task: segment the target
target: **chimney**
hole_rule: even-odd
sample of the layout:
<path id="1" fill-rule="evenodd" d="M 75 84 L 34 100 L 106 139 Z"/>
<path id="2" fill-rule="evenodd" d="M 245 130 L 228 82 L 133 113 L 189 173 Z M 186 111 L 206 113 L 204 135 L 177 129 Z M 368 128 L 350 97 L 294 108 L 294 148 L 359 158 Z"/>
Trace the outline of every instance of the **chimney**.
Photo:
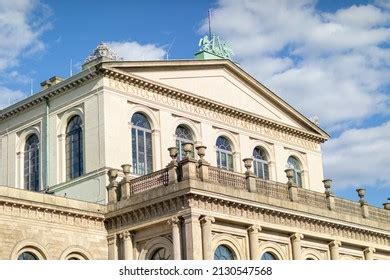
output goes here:
<path id="1" fill-rule="evenodd" d="M 49 79 L 42 82 L 40 84 L 43 90 L 44 90 L 63 81 L 64 79 L 60 77 L 56 76 L 54 76 Z"/>

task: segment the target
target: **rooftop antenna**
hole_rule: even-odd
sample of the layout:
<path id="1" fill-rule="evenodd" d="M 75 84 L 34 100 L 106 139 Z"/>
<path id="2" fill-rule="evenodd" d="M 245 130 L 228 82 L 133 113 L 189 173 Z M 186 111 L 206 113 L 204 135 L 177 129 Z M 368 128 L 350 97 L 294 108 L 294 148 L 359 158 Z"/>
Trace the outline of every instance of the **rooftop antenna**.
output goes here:
<path id="1" fill-rule="evenodd" d="M 211 30 L 211 9 L 209 9 L 208 12 L 208 20 L 209 34 L 209 35 L 210 40 L 212 35 Z"/>
<path id="2" fill-rule="evenodd" d="M 169 58 L 169 52 L 173 45 L 175 41 L 176 37 L 174 37 L 174 38 L 169 46 L 169 47 L 166 54 L 166 60 L 170 59 Z"/>
<path id="3" fill-rule="evenodd" d="M 70 60 L 70 78 L 73 74 L 72 67 L 73 69 L 72 61 L 72 57 Z"/>
<path id="4" fill-rule="evenodd" d="M 33 95 L 33 79 L 30 79 L 30 95 Z"/>

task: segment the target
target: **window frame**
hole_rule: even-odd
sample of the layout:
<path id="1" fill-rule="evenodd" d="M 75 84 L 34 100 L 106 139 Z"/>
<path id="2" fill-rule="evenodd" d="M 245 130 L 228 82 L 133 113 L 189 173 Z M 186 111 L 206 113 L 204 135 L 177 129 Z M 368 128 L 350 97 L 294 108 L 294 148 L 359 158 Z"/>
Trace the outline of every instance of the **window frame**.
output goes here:
<path id="1" fill-rule="evenodd" d="M 253 150 L 252 157 L 253 155 L 253 166 L 254 174 L 261 179 L 266 180 L 270 180 L 269 165 L 268 156 L 266 151 L 263 147 L 259 146 L 256 146 Z M 255 151 L 258 150 L 264 154 L 264 158 L 266 159 L 261 159 L 257 157 L 256 158 Z M 262 171 L 260 175 L 259 173 L 259 169 Z"/>
<path id="2" fill-rule="evenodd" d="M 41 158 L 40 139 L 37 133 L 32 133 L 26 137 L 25 143 L 23 151 L 23 184 L 24 188 L 28 190 L 33 191 L 39 192 L 41 188 L 41 178 L 40 174 L 41 168 Z M 35 137 L 35 141 L 29 144 L 28 142 Z M 34 144 L 36 147 L 31 148 Z M 32 182 L 36 182 L 36 184 L 32 184 Z M 35 179 L 31 179 L 32 176 Z"/>
<path id="3" fill-rule="evenodd" d="M 223 244 L 221 244 L 217 246 L 214 251 L 214 260 L 236 260 L 237 258 L 233 249 L 228 246 L 229 245 Z M 224 248 L 229 254 L 231 258 L 218 258 L 218 253 L 221 253 L 221 248 Z"/>
<path id="4" fill-rule="evenodd" d="M 234 171 L 235 166 L 234 161 L 233 153 L 232 142 L 228 137 L 221 135 L 216 140 L 216 157 L 217 167 L 226 170 L 230 171 Z M 224 139 L 227 143 L 230 149 L 225 149 L 220 147 L 218 143 L 220 139 Z M 223 157 L 225 158 L 226 164 L 227 165 L 223 165 Z"/>
<path id="5" fill-rule="evenodd" d="M 142 112 L 136 111 L 132 116 L 130 120 L 131 130 L 130 128 L 131 138 L 132 164 L 132 168 L 133 174 L 140 175 L 145 175 L 153 172 L 154 162 L 153 164 L 154 159 L 153 150 L 153 141 L 152 128 L 151 123 L 147 115 Z M 133 124 L 133 119 L 137 114 L 141 115 L 145 119 L 147 123 L 148 127 L 144 127 Z M 143 163 L 144 166 L 143 169 L 140 168 L 141 164 L 139 154 L 140 145 L 143 145 L 144 148 Z M 142 135 L 142 143 L 140 143 L 140 132 Z M 148 141 L 150 141 L 150 147 L 148 147 Z"/>
<path id="6" fill-rule="evenodd" d="M 194 135 L 193 131 L 188 126 L 181 124 L 177 126 L 175 130 L 175 141 L 176 147 L 178 150 L 178 154 L 177 158 L 179 161 L 183 159 L 184 159 L 185 155 L 183 144 L 188 143 L 192 143 L 193 145 L 193 149 L 191 153 L 191 157 L 194 158 L 194 145 L 195 147 Z M 178 129 L 181 128 L 188 131 L 190 136 L 189 138 L 182 137 L 178 135 Z"/>
<path id="7" fill-rule="evenodd" d="M 65 129 L 65 175 L 67 181 L 75 179 L 80 177 L 84 174 L 85 170 L 84 166 L 85 162 L 84 157 L 84 124 L 83 119 L 80 115 L 76 114 L 69 117 Z M 70 130 L 70 126 L 75 119 L 79 119 L 79 123 L 74 124 L 73 126 L 77 125 L 78 128 Z M 74 168 L 77 158 L 78 162 L 77 164 L 79 170 L 75 171 Z M 75 156 L 74 152 L 75 148 L 77 142 L 77 155 Z M 76 140 L 73 139 L 76 138 Z"/>
<path id="8" fill-rule="evenodd" d="M 290 155 L 287 160 L 287 166 L 293 170 L 293 181 L 297 187 L 299 187 L 303 188 L 303 172 L 302 163 L 296 156 Z M 294 162 L 290 162 L 290 159 L 294 160 L 292 161 Z"/>

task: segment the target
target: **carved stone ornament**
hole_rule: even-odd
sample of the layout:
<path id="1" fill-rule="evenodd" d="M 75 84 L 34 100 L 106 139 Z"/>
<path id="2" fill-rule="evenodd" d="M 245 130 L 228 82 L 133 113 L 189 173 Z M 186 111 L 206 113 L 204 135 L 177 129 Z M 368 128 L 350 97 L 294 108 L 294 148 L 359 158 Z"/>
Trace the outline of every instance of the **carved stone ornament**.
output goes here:
<path id="1" fill-rule="evenodd" d="M 86 58 L 85 63 L 87 63 L 102 57 L 105 57 L 111 60 L 124 60 L 120 57 L 109 48 L 105 43 L 101 42 L 96 48 L 91 55 L 90 55 Z"/>

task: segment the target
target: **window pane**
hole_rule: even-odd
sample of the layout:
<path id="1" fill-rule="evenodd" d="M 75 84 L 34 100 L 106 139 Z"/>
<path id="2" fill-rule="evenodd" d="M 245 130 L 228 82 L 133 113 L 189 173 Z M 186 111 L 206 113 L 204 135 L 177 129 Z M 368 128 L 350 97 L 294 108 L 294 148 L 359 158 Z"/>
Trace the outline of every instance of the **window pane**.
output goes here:
<path id="1" fill-rule="evenodd" d="M 33 134 L 26 140 L 24 154 L 24 187 L 29 190 L 35 191 L 39 191 L 40 187 L 40 160 L 39 143 L 39 139 L 37 135 Z"/>
<path id="2" fill-rule="evenodd" d="M 30 252 L 24 252 L 18 256 L 18 260 L 38 260 L 38 257 L 34 254 Z"/>
<path id="3" fill-rule="evenodd" d="M 153 171 L 153 155 L 152 140 L 152 136 L 150 128 L 150 123 L 144 115 L 140 113 L 135 113 L 131 120 L 133 126 L 131 130 L 132 144 L 132 152 L 133 172 L 136 174 L 143 175 L 149 173 Z"/>
<path id="4" fill-rule="evenodd" d="M 277 257 L 273 254 L 269 252 L 265 252 L 261 257 L 261 260 L 277 260 Z"/>
<path id="5" fill-rule="evenodd" d="M 230 154 L 226 155 L 228 156 L 228 169 L 232 171 L 233 171 L 233 156 Z"/>
<path id="6" fill-rule="evenodd" d="M 221 168 L 227 169 L 227 161 L 226 154 L 222 152 L 221 155 Z"/>
<path id="7" fill-rule="evenodd" d="M 74 116 L 69 122 L 66 131 L 66 141 L 65 145 L 66 155 L 66 167 L 67 179 L 73 179 L 78 177 L 82 175 L 84 170 L 83 169 L 83 146 L 82 125 L 82 121 L 80 116 Z"/>
<path id="8" fill-rule="evenodd" d="M 234 260 L 234 255 L 232 251 L 226 246 L 222 245 L 221 245 L 217 247 L 214 253 L 214 260 Z"/>
<path id="9" fill-rule="evenodd" d="M 146 133 L 146 151 L 147 159 L 146 157 L 147 163 L 147 173 L 151 173 L 153 170 L 153 163 L 152 150 L 152 146 L 151 133 L 147 132 Z"/>

